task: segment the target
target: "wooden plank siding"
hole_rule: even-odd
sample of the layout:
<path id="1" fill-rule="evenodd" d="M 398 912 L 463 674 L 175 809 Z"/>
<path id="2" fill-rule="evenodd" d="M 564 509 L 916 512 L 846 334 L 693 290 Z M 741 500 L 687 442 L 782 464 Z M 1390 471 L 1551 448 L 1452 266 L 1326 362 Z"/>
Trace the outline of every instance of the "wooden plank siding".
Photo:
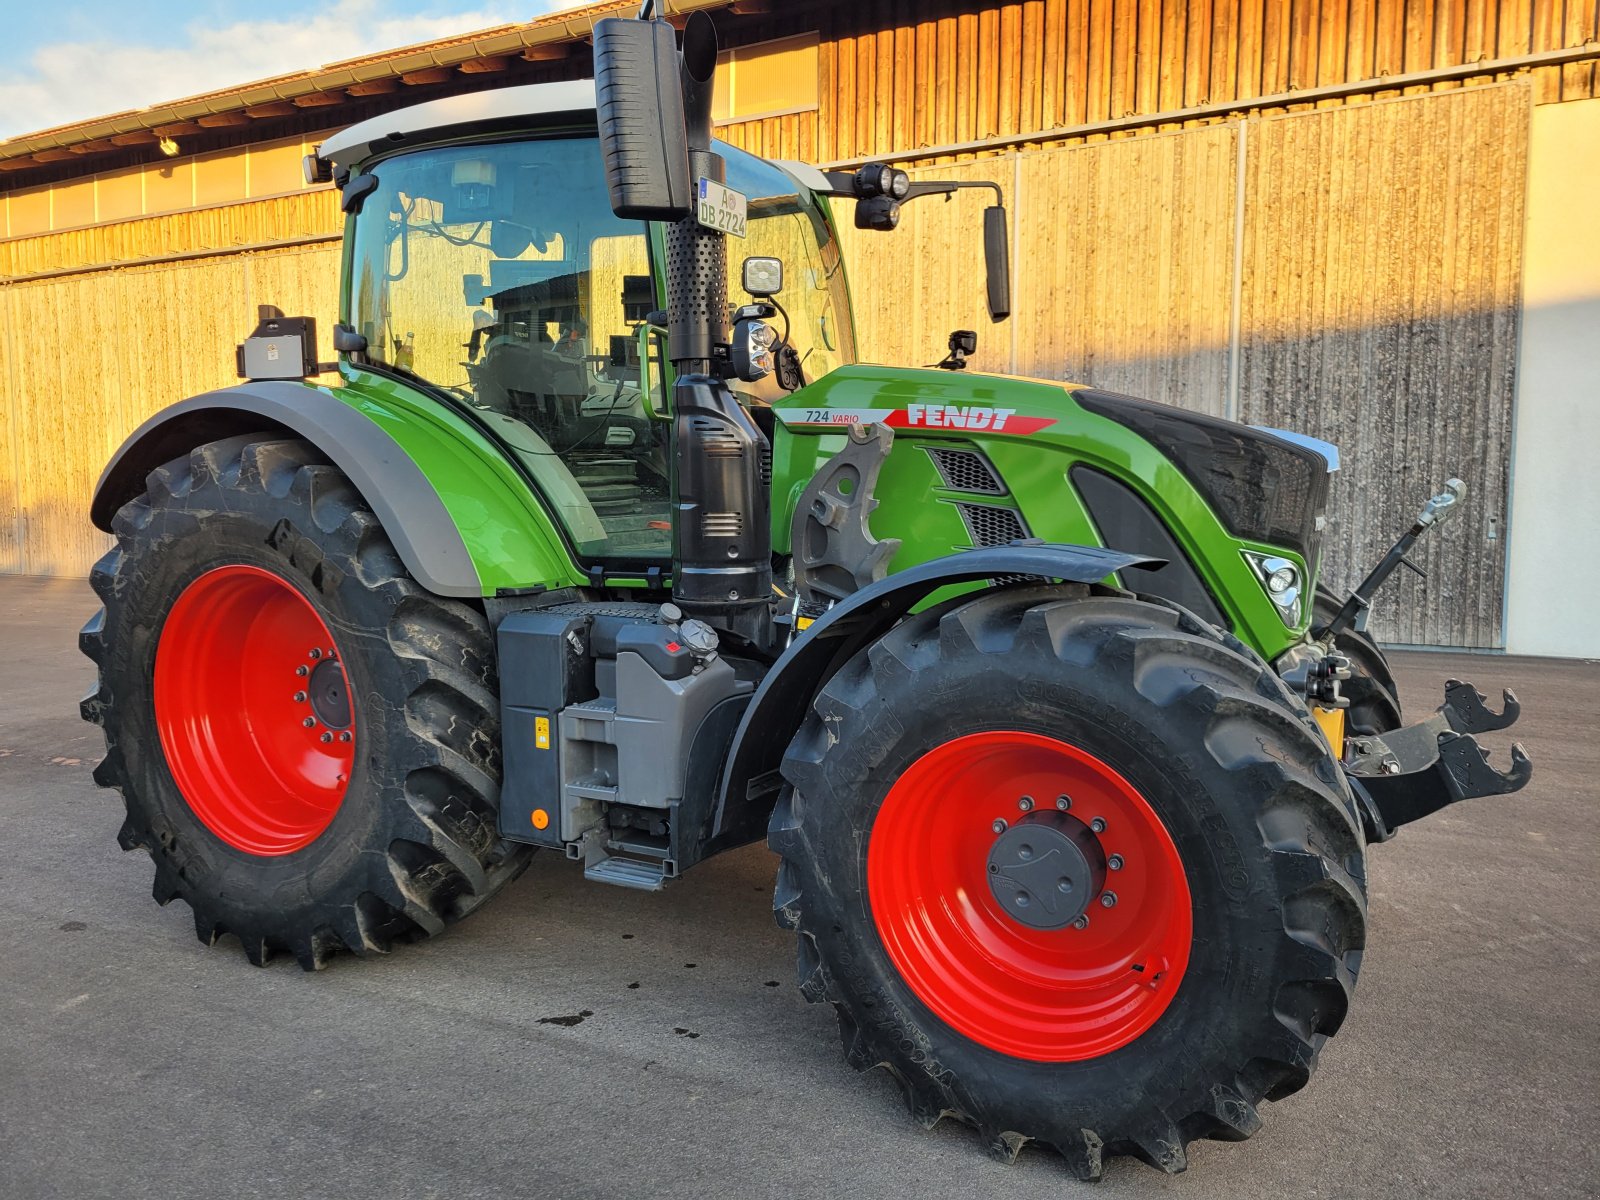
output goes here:
<path id="1" fill-rule="evenodd" d="M 250 327 L 257 304 L 274 303 L 290 312 L 314 314 L 325 331 L 336 318 L 339 247 L 335 244 L 124 269 L 0 287 L 0 319 L 11 336 L 0 344 L 0 400 L 0 565 L 0 572 L 42 575 L 84 575 L 110 542 L 87 522 L 87 504 L 102 468 L 121 441 L 146 418 L 173 401 L 234 382 L 233 348 Z"/>
<path id="2" fill-rule="evenodd" d="M 1346 468 L 1335 476 L 1326 557 L 1329 581 L 1352 587 L 1447 475 L 1469 481 L 1467 500 L 1439 533 L 1423 540 L 1411 557 L 1429 573 L 1425 581 L 1406 571 L 1389 584 L 1373 626 L 1386 641 L 1488 647 L 1500 643 L 1510 435 L 1520 294 L 1529 102 L 1527 86 L 1510 85 L 1249 123 L 1242 265 L 1239 420 L 1310 432 L 1342 446 Z"/>
<path id="3" fill-rule="evenodd" d="M 809 16 L 821 33 L 824 62 L 814 157 L 823 161 L 846 161 L 986 138 L 1039 134 L 1040 142 L 1051 142 L 1050 132 L 1097 121 L 1212 104 L 1591 44 L 1597 40 L 1600 0 L 1026 0 L 1003 4 L 926 3 L 909 7 L 898 0 L 861 0 L 816 8 Z M 1596 96 L 1596 65 L 1593 60 L 1532 70 L 1538 103 Z M 1416 92 L 1452 90 L 1494 80 L 1488 76 L 1419 87 Z M 1359 96 L 1322 102 L 1337 107 L 1374 98 Z M 795 157 L 794 143 L 784 142 L 777 157 Z"/>
<path id="4" fill-rule="evenodd" d="M 914 177 L 995 178 L 1012 193 L 1014 318 L 996 327 L 985 316 L 977 200 L 910 204 L 895 235 L 842 233 L 853 279 L 859 352 L 871 362 L 924 363 L 936 360 L 950 328 L 978 329 L 977 369 L 1086 382 L 1205 412 L 1311 433 L 1342 446 L 1345 468 L 1336 476 L 1325 565 L 1329 581 L 1348 587 L 1372 564 L 1446 476 L 1461 476 L 1471 488 L 1463 510 L 1415 555 L 1430 577 L 1394 582 L 1372 625 L 1382 639 L 1405 643 L 1487 647 L 1499 644 L 1510 423 L 1518 314 L 1530 81 L 1229 123 L 1163 135 L 1020 153 L 966 164 L 916 168 Z M 1230 324 L 1239 322 L 1238 354 L 1230 354 Z M 1234 271 L 1236 217 L 1244 230 Z"/>

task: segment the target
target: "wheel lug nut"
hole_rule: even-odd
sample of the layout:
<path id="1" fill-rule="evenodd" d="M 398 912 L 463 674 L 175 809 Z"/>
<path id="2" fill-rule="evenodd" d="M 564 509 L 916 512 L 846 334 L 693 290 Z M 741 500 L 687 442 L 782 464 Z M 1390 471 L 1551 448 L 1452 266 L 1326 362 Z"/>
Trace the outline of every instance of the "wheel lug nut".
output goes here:
<path id="1" fill-rule="evenodd" d="M 297 691 L 294 695 L 295 702 L 300 703 L 305 703 L 307 700 L 307 692 L 303 691 Z"/>
<path id="2" fill-rule="evenodd" d="M 1114 892 L 1108 891 L 1101 894 L 1100 901 L 1103 907 L 1108 908 L 1116 907 L 1117 901 L 1117 897 Z"/>
<path id="3" fill-rule="evenodd" d="M 342 743 L 347 743 L 351 741 L 351 733 L 348 731 L 342 731 L 339 735 L 339 741 Z"/>
<path id="4" fill-rule="evenodd" d="M 303 664 L 296 667 L 295 674 L 300 677 L 306 677 L 309 673 L 309 668 Z"/>
<path id="5" fill-rule="evenodd" d="M 991 826 L 992 832 L 998 835 L 1005 832 L 1008 827 L 1007 822 L 1003 819 L 996 819 L 993 821 Z"/>
<path id="6" fill-rule="evenodd" d="M 316 723 L 316 719 L 311 716 L 306 716 L 302 722 L 303 726 L 308 729 L 314 727 Z"/>
<path id="7" fill-rule="evenodd" d="M 1087 915 L 1079 915 L 1072 923 L 1072 927 L 1079 930 L 1087 929 L 1089 922 Z"/>
<path id="8" fill-rule="evenodd" d="M 1031 811 L 1034 807 L 1034 801 L 1032 797 L 1024 795 L 1019 799 L 1018 804 L 1019 809 L 1024 812 Z"/>
<path id="9" fill-rule="evenodd" d="M 333 739 L 332 733 L 324 730 L 320 736 L 321 743 L 330 743 Z"/>
<path id="10" fill-rule="evenodd" d="M 1118 854 L 1114 854 L 1109 857 L 1107 864 L 1108 868 L 1112 870 L 1121 870 L 1124 865 L 1124 860 L 1122 856 Z"/>
<path id="11" fill-rule="evenodd" d="M 1061 795 L 1056 798 L 1056 807 L 1058 810 L 1065 811 L 1069 810 L 1071 806 L 1071 800 L 1069 796 Z"/>
<path id="12" fill-rule="evenodd" d="M 1103 818 L 1097 817 L 1090 822 L 1090 827 L 1093 832 L 1098 834 L 1104 832 L 1106 828 L 1106 823 Z"/>
<path id="13" fill-rule="evenodd" d="M 323 653 L 320 648 L 312 648 L 308 653 L 308 657 L 313 660 L 317 660 L 321 658 Z"/>

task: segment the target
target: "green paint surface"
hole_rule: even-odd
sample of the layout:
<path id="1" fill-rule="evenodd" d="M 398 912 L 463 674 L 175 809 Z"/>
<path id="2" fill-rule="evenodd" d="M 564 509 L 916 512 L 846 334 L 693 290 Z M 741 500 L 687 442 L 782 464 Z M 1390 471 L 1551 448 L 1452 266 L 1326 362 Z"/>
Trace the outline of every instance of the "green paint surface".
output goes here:
<path id="1" fill-rule="evenodd" d="M 960 501 L 1013 507 L 1021 511 L 1032 534 L 1047 541 L 1096 545 L 1102 542 L 1067 475 L 1080 462 L 1114 476 L 1135 490 L 1168 525 L 1240 637 L 1270 659 L 1301 639 L 1310 618 L 1307 612 L 1297 629 L 1286 627 L 1240 552 L 1258 550 L 1287 557 L 1300 565 L 1310 594 L 1314 581 L 1300 557 L 1281 548 L 1235 538 L 1180 470 L 1133 430 L 1083 409 L 1072 400 L 1073 385 L 979 374 L 857 365 L 841 368 L 780 402 L 780 409 L 847 408 L 888 412 L 913 404 L 1010 409 L 1017 418 L 1038 418 L 1052 423 L 1032 433 L 955 428 L 897 428 L 894 448 L 880 475 L 871 527 L 876 537 L 902 539 L 890 570 L 899 570 L 972 545 L 955 502 Z M 819 466 L 845 444 L 842 430 L 788 425 L 779 422 L 774 447 L 773 533 L 775 550 L 788 553 L 790 527 L 799 494 Z M 1000 472 L 1009 495 L 965 494 L 945 487 L 925 449 L 931 446 L 978 448 Z M 1137 576 L 1121 582 L 1137 590 Z"/>
<path id="2" fill-rule="evenodd" d="M 398 381 L 344 365 L 344 386 L 319 390 L 361 412 L 391 436 L 429 480 L 461 534 L 486 596 L 502 588 L 563 587 L 579 584 L 581 577 L 545 506 L 498 446 L 459 413 Z"/>

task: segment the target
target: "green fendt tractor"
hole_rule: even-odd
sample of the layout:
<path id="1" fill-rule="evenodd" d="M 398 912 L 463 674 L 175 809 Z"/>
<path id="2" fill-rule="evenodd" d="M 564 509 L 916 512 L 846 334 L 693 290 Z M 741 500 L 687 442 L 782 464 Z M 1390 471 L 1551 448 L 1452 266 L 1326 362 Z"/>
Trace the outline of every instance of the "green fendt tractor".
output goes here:
<path id="1" fill-rule="evenodd" d="M 83 711 L 107 736 L 97 780 L 124 796 L 123 846 L 154 858 L 156 900 L 185 899 L 204 943 L 232 934 L 257 965 L 283 950 L 306 968 L 442 931 L 517 877 L 539 846 L 575 861 L 593 881 L 654 891 L 708 857 L 765 836 L 779 858 L 775 914 L 797 936 L 800 989 L 835 1008 L 849 1062 L 892 1072 L 918 1120 L 966 1120 L 1002 1158 L 1031 1138 L 1055 1147 L 1084 1178 L 1123 1152 L 1174 1172 L 1194 1137 L 1247 1138 L 1261 1103 L 1297 1091 L 1345 1015 L 1365 943 L 1365 846 L 1449 802 L 1520 788 L 1532 770 L 1519 748 L 1509 774 L 1490 768 L 1472 733 L 1511 723 L 1462 683 L 1426 721 L 1402 728 L 1395 684 L 1362 619 L 1373 592 L 1460 489 L 1453 481 L 1348 600 L 1317 586 L 1332 446 L 1082 387 L 962 372 L 974 336 L 958 330 L 942 371 L 859 364 L 833 213 L 848 204 L 859 228 L 892 229 L 901 204 L 981 185 L 916 181 L 884 165 L 841 174 L 751 156 L 710 139 L 715 37 L 702 14 L 677 39 L 645 6 L 643 17 L 595 26 L 596 80 L 487 91 L 397 110 L 329 138 L 307 170 L 339 187 L 347 217 L 336 386 L 317 386 L 314 324 L 270 311 L 239 353 L 242 384 L 175 403 L 135 431 L 104 472 L 91 515 L 117 542 L 92 573 L 104 607 L 81 634 L 100 678 Z M 982 212 L 991 316 L 1009 309 L 1005 209 Z"/>

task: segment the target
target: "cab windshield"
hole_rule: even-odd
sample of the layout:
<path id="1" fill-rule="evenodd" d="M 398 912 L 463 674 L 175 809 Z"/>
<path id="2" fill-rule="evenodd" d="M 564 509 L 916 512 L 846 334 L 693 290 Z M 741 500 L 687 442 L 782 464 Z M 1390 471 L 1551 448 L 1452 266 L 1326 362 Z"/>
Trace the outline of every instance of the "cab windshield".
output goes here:
<path id="1" fill-rule="evenodd" d="M 367 360 L 427 384 L 494 431 L 538 484 L 582 558 L 629 560 L 666 558 L 671 548 L 671 425 L 660 413 L 667 380 L 641 329 L 664 299 L 657 292 L 647 225 L 617 218 L 609 207 L 597 139 L 592 135 L 438 147 L 392 156 L 367 169 L 378 181 L 354 222 L 347 320 L 367 341 Z M 728 157 L 728 185 L 749 197 L 748 236 L 729 239 L 730 305 L 749 300 L 737 289 L 742 259 L 755 254 L 781 257 L 786 275 L 778 298 L 807 383 L 853 358 L 838 246 L 818 205 L 781 170 L 734 149 L 719 146 Z M 782 396 L 771 377 L 756 384 L 733 383 L 746 403 L 760 406 Z"/>

